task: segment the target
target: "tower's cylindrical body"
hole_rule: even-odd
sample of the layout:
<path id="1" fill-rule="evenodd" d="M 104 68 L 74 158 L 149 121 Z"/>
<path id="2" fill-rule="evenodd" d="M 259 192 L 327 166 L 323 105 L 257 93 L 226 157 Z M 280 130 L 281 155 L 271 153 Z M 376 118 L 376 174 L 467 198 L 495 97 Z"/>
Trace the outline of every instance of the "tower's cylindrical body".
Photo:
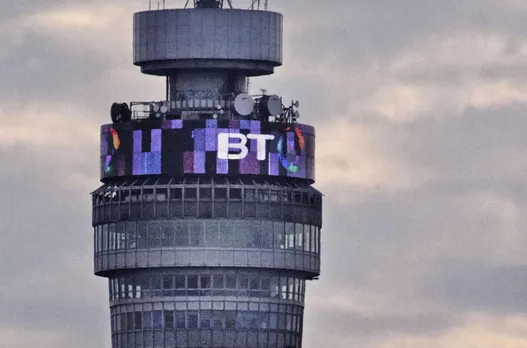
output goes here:
<path id="1" fill-rule="evenodd" d="M 313 188 L 315 136 L 313 128 L 284 118 L 268 119 L 268 107 L 264 118 L 258 111 L 258 101 L 273 98 L 256 98 L 256 109 L 245 114 L 241 111 L 254 101 L 244 102 L 246 77 L 272 73 L 281 62 L 282 48 L 282 19 L 279 14 L 262 11 L 227 10 L 207 5 L 196 9 L 146 11 L 135 15 L 134 57 L 143 72 L 168 77 L 168 93 L 165 101 L 148 105 L 144 114 L 132 112 L 132 117 L 111 114 L 116 122 L 101 127 L 101 187 L 93 192 L 93 218 L 95 250 L 94 266 L 96 274 L 109 279 L 113 348 L 188 347 L 197 348 L 220 347 L 301 347 L 305 287 L 306 281 L 318 277 L 320 269 L 320 231 L 322 223 L 322 195 Z"/>

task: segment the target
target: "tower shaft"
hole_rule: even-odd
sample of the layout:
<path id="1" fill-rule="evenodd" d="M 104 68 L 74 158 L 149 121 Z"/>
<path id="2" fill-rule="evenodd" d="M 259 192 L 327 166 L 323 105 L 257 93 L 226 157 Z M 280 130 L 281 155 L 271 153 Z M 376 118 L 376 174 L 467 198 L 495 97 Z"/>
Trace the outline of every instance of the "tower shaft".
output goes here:
<path id="1" fill-rule="evenodd" d="M 272 73 L 282 62 L 282 16 L 274 12 L 224 9 L 222 1 L 203 0 L 195 2 L 195 8 L 136 12 L 134 19 L 134 62 L 144 73 L 167 77 L 167 94 L 165 100 L 112 105 L 112 123 L 101 126 L 101 187 L 92 193 L 95 250 L 94 265 L 96 275 L 108 278 L 113 348 L 188 347 L 196 348 L 215 347 L 279 348 L 302 347 L 305 282 L 317 278 L 320 272 L 320 232 L 322 224 L 322 196 L 313 186 L 315 134 L 313 127 L 296 123 L 298 103 L 286 108 L 278 96 L 270 95 L 249 96 L 246 92 L 247 78 Z"/>

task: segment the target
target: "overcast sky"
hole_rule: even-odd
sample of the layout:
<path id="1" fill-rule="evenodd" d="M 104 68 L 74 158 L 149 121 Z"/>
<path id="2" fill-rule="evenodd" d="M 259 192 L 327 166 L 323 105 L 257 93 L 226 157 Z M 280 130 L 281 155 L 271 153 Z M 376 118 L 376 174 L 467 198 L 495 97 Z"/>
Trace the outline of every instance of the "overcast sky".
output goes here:
<path id="1" fill-rule="evenodd" d="M 523 0 L 286 0 L 270 0 L 270 9 L 285 14 L 285 61 L 273 76 L 252 80 L 253 90 L 262 88 L 301 102 L 302 122 L 317 126 L 317 188 L 324 193 L 323 268 L 320 280 L 308 283 L 304 337 L 305 347 L 418 348 L 527 348 L 527 191 L 525 177 L 527 170 L 527 39 L 527 2 Z M 113 101 L 158 100 L 163 97 L 164 80 L 142 75 L 132 63 L 132 13 L 148 8 L 148 1 L 2 0 L 0 4 L 0 188 L 0 347 L 25 348 L 37 345 L 41 348 L 108 348 L 110 335 L 106 280 L 92 276 L 92 236 L 89 192 L 98 187 L 98 125 L 110 122 L 108 108 Z M 168 5 L 180 6 L 181 1 L 167 0 Z"/>

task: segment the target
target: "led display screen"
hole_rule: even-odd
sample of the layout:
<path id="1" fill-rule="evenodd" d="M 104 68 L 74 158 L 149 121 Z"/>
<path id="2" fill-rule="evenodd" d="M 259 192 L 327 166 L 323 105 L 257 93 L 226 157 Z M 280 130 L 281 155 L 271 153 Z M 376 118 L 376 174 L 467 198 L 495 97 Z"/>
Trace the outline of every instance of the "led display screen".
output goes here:
<path id="1" fill-rule="evenodd" d="M 314 165 L 315 135 L 313 127 L 299 124 L 289 124 L 242 120 L 205 120 L 201 121 L 179 120 L 158 121 L 154 120 L 144 120 L 117 124 L 105 125 L 101 127 L 101 179 L 137 175 L 150 175 L 163 174 L 178 176 L 194 174 L 221 175 L 262 175 L 300 178 L 314 181 Z"/>

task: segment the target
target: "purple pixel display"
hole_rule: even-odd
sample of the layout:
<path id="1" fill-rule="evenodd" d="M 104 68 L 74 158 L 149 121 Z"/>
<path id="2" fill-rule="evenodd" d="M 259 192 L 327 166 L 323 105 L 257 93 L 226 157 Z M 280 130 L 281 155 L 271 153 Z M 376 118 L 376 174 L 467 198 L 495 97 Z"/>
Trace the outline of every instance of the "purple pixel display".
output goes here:
<path id="1" fill-rule="evenodd" d="M 101 179 L 138 175 L 152 175 L 165 174 L 173 176 L 192 175 L 252 175 L 299 178 L 314 181 L 315 167 L 314 169 L 315 132 L 313 127 L 300 124 L 291 124 L 273 123 L 250 120 L 210 120 L 201 121 L 173 120 L 162 121 L 154 120 L 146 120 L 117 124 L 105 125 L 101 127 Z"/>

